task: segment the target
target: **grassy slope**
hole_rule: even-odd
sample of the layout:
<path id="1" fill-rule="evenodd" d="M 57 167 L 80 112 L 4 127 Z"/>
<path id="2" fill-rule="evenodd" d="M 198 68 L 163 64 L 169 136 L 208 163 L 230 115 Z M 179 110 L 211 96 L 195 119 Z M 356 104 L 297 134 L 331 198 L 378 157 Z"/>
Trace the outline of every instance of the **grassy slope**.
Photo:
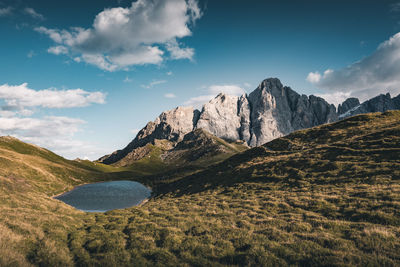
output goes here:
<path id="1" fill-rule="evenodd" d="M 2 189 L 0 212 L 7 215 L 0 218 L 0 264 L 13 262 L 41 265 L 86 265 L 90 264 L 109 266 L 134 264 L 161 265 L 285 265 L 289 264 L 302 265 L 400 265 L 400 111 L 393 111 L 382 114 L 370 114 L 354 117 L 343 121 L 298 132 L 271 142 L 263 146 L 246 151 L 204 171 L 177 180 L 171 179 L 153 185 L 159 195 L 142 206 L 100 214 L 85 214 L 47 197 L 51 191 L 43 192 L 44 186 L 29 187 L 32 177 L 1 173 Z M 9 191 L 7 199 L 2 196 L 5 191 Z"/>
<path id="2" fill-rule="evenodd" d="M 73 262 L 68 250 L 65 246 L 66 233 L 78 225 L 82 225 L 84 218 L 81 213 L 57 201 L 53 200 L 50 196 L 72 189 L 75 185 L 102 180 L 111 180 L 123 177 L 131 177 L 128 172 L 122 172 L 118 169 L 105 165 L 88 161 L 69 161 L 45 149 L 24 143 L 12 137 L 0 137 L 0 261 L 0 265 L 14 264 L 18 266 L 29 265 L 28 261 L 35 261 L 34 257 L 54 257 L 59 261 Z"/>
<path id="3" fill-rule="evenodd" d="M 166 140 L 158 140 L 157 145 L 149 144 L 146 145 L 147 151 L 146 156 L 139 160 L 133 160 L 125 158 L 112 165 L 117 167 L 122 166 L 140 176 L 163 174 L 168 171 L 172 171 L 174 173 L 178 170 L 181 172 L 190 172 L 202 170 L 213 164 L 218 163 L 225 160 L 233 155 L 248 149 L 248 146 L 240 143 L 232 142 L 228 142 L 209 133 L 201 129 L 197 129 L 195 132 L 197 138 L 193 143 L 187 142 L 191 146 L 187 149 L 177 150 L 171 150 L 172 144 Z M 201 144 L 195 142 L 195 141 L 205 141 Z M 163 154 L 168 156 L 162 160 Z M 195 154 L 199 156 L 192 159 Z"/>

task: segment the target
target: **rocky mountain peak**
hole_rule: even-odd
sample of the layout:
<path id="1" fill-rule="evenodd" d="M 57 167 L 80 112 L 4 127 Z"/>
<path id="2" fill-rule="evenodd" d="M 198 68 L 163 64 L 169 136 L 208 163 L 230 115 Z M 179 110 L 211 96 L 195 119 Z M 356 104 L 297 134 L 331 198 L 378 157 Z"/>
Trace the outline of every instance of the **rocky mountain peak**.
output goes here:
<path id="1" fill-rule="evenodd" d="M 341 104 L 339 104 L 338 109 L 338 113 L 339 115 L 343 114 L 356 107 L 360 105 L 359 99 L 357 98 L 352 97 L 347 99 Z"/>
<path id="2" fill-rule="evenodd" d="M 239 97 L 235 96 L 227 95 L 222 93 L 204 105 L 198 121 L 195 128 L 198 129 L 203 129 L 219 137 L 229 140 L 236 140 L 240 139 L 239 132 L 241 118 L 238 115 L 238 103 Z"/>
<path id="3" fill-rule="evenodd" d="M 191 107 L 180 107 L 164 112 L 154 121 L 147 124 L 130 144 L 122 150 L 117 151 L 98 160 L 108 164 L 114 163 L 129 155 L 144 154 L 131 152 L 148 144 L 154 144 L 155 140 L 166 140 L 170 142 L 172 147 L 176 147 L 186 137 L 185 143 L 191 143 L 193 138 L 202 136 L 206 132 L 223 139 L 231 141 L 241 140 L 252 146 L 257 146 L 300 129 L 308 128 L 322 124 L 336 121 L 340 119 L 362 113 L 400 109 L 400 95 L 392 99 L 389 94 L 380 95 L 361 104 L 357 98 L 349 98 L 340 105 L 337 114 L 335 106 L 326 102 L 323 98 L 311 95 L 300 95 L 289 87 L 283 85 L 277 77 L 263 80 L 258 87 L 248 95 L 244 94 L 239 97 L 221 93 L 204 105 L 201 111 L 195 110 Z"/>

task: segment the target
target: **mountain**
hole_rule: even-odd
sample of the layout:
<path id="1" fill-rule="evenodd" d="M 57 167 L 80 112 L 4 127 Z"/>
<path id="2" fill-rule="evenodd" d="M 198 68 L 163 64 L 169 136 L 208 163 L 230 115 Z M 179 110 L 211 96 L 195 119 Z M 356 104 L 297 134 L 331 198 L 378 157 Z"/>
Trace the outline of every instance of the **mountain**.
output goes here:
<path id="1" fill-rule="evenodd" d="M 278 78 L 265 79 L 251 94 L 239 97 L 220 94 L 204 105 L 201 111 L 195 110 L 191 107 L 178 107 L 172 110 L 163 112 L 154 122 L 149 122 L 137 135 L 134 140 L 123 149 L 102 157 L 98 161 L 107 164 L 114 164 L 121 165 L 119 162 L 129 155 L 137 154 L 136 149 L 140 150 L 148 144 L 154 144 L 155 140 L 166 140 L 171 142 L 172 147 L 176 146 L 183 139 L 185 135 L 197 129 L 202 129 L 218 137 L 228 141 L 242 140 L 250 146 L 257 146 L 281 136 L 287 135 L 293 131 L 335 121 L 338 119 L 335 107 L 319 97 L 313 96 L 300 95 L 288 87 L 282 85 Z"/>
<path id="2" fill-rule="evenodd" d="M 396 110 L 400 109 L 400 94 L 396 97 L 392 98 L 389 93 L 385 94 L 387 95 L 381 94 L 375 97 L 360 104 L 359 100 L 356 98 L 350 98 L 343 102 L 338 108 L 338 114 L 340 119 L 346 118 L 352 116 L 360 114 L 375 112 L 384 112 L 388 110 Z"/>
<path id="3" fill-rule="evenodd" d="M 113 164 L 113 166 L 120 167 L 125 167 L 129 166 L 131 170 L 142 170 L 146 174 L 153 174 L 188 165 L 200 167 L 205 167 L 211 164 L 216 163 L 249 148 L 245 143 L 239 141 L 235 142 L 229 142 L 215 136 L 202 129 L 196 129 L 176 139 L 181 141 L 172 141 L 165 139 L 154 139 L 143 146 L 138 147 L 129 152 L 120 160 Z"/>
<path id="4" fill-rule="evenodd" d="M 390 94 L 380 95 L 362 103 L 356 98 L 350 98 L 339 105 L 337 112 L 334 105 L 327 103 L 323 98 L 312 95 L 308 96 L 299 94 L 287 86 L 283 86 L 278 78 L 270 78 L 265 80 L 251 93 L 240 97 L 227 95 L 222 93 L 218 95 L 203 106 L 201 112 L 190 107 L 180 107 L 164 112 L 154 121 L 149 123 L 142 129 L 131 143 L 123 149 L 102 157 L 98 161 L 105 164 L 114 164 L 118 166 L 127 166 L 140 158 L 136 155 L 143 155 L 142 150 L 149 150 L 148 144 L 155 145 L 156 140 L 165 140 L 169 142 L 169 148 L 162 147 L 163 153 L 173 148 L 182 141 L 185 135 L 197 129 L 202 129 L 218 137 L 230 142 L 241 140 L 251 147 L 258 146 L 277 138 L 288 134 L 297 130 L 309 128 L 319 125 L 332 122 L 359 114 L 400 109 L 400 95 L 392 99 Z M 182 162 L 190 163 L 183 158 Z M 129 160 L 124 159 L 127 156 Z"/>

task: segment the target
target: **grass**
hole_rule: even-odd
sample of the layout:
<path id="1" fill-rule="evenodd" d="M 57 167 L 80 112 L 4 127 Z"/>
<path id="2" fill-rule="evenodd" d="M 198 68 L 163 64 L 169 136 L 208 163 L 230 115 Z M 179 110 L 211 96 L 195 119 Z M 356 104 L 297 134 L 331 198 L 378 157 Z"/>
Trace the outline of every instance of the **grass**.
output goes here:
<path id="1" fill-rule="evenodd" d="M 142 182 L 153 187 L 156 196 L 142 206 L 102 213 L 82 213 L 48 196 L 64 188 L 69 188 L 76 184 L 102 179 L 115 179 L 122 176 L 137 175 L 126 170 L 85 162 L 70 162 L 39 151 L 26 154 L 0 144 L 0 213 L 0 265 L 31 266 L 144 266 L 283 266 L 292 265 L 367 266 L 400 266 L 400 111 L 354 116 L 343 121 L 297 132 L 266 144 L 240 153 L 203 171 L 178 170 L 162 175 L 137 177 Z"/>

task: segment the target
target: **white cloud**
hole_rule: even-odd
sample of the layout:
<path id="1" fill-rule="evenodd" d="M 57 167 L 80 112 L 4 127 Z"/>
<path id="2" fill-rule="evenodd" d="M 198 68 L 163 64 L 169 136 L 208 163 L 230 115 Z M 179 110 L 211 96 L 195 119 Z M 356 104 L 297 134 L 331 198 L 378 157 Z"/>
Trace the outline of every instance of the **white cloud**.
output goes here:
<path id="1" fill-rule="evenodd" d="M 57 55 L 64 54 L 68 54 L 68 50 L 65 46 L 61 46 L 62 45 L 58 46 L 55 46 L 51 47 L 47 50 L 48 52 L 49 53 Z"/>
<path id="2" fill-rule="evenodd" d="M 173 75 L 173 72 L 172 71 L 168 71 L 166 74 L 169 76 Z"/>
<path id="3" fill-rule="evenodd" d="M 172 42 L 167 43 L 166 47 L 169 52 L 172 59 L 186 59 L 193 60 L 194 53 L 194 49 L 192 48 L 184 48 L 180 47 L 180 46 L 176 40 L 170 41 Z"/>
<path id="4" fill-rule="evenodd" d="M 251 84 L 246 82 L 247 83 L 242 84 L 245 86 L 243 87 L 250 88 L 251 86 Z"/>
<path id="5" fill-rule="evenodd" d="M 157 85 L 163 84 L 167 82 L 166 80 L 156 80 L 151 82 L 147 85 L 141 85 L 141 87 L 148 89 L 153 87 Z"/>
<path id="6" fill-rule="evenodd" d="M 321 74 L 318 72 L 310 72 L 307 77 L 306 80 L 310 82 L 311 83 L 318 83 L 321 79 Z"/>
<path id="7" fill-rule="evenodd" d="M 202 96 L 193 97 L 188 100 L 184 102 L 184 105 L 189 106 L 195 106 L 193 107 L 198 108 L 200 107 L 204 104 L 211 100 L 211 99 L 215 97 L 215 95 L 200 95 Z"/>
<path id="8" fill-rule="evenodd" d="M 65 117 L 59 117 L 49 116 L 42 119 L 32 118 L 21 118 L 17 117 L 9 118 L 0 118 L 0 131 L 1 135 L 7 135 L 9 134 L 21 136 L 38 137 L 54 137 L 62 135 L 72 135 L 78 131 L 78 125 L 85 123 L 82 120 Z"/>
<path id="9" fill-rule="evenodd" d="M 245 93 L 245 92 L 240 86 L 236 85 L 212 85 L 208 87 L 206 87 L 207 94 L 198 96 L 197 97 L 193 97 L 188 100 L 184 102 L 184 105 L 190 106 L 194 106 L 195 108 L 199 108 L 204 104 L 212 99 L 217 95 L 220 93 L 224 93 L 230 95 L 234 95 L 239 96 Z"/>
<path id="10" fill-rule="evenodd" d="M 9 106 L 24 107 L 36 107 L 34 106 L 49 108 L 62 108 L 83 107 L 95 103 L 101 104 L 105 103 L 105 94 L 101 92 L 89 92 L 81 89 L 59 90 L 52 89 L 34 90 L 29 88 L 27 83 L 20 84 L 22 85 L 11 86 L 7 84 L 0 85 L 0 99 L 4 99 Z"/>
<path id="11" fill-rule="evenodd" d="M 13 8 L 11 7 L 7 7 L 5 8 L 0 8 L 0 17 L 7 16 L 12 14 Z"/>
<path id="12" fill-rule="evenodd" d="M 215 94 L 216 95 L 220 93 L 224 93 L 230 95 L 237 95 L 239 96 L 245 93 L 245 92 L 240 86 L 234 85 L 212 85 L 208 88 L 208 92 L 211 94 Z"/>
<path id="13" fill-rule="evenodd" d="M 164 51 L 168 51 L 171 59 L 192 59 L 194 54 L 194 48 L 182 47 L 177 40 L 192 34 L 189 27 L 203 15 L 196 0 L 138 0 L 129 7 L 125 8 L 120 7 L 105 9 L 95 17 L 92 28 L 86 29 L 77 27 L 66 30 L 51 29 L 43 27 L 39 27 L 34 30 L 49 36 L 56 43 L 67 47 L 71 53 L 78 53 L 85 62 L 91 64 L 108 71 L 116 71 L 133 65 L 154 64 L 159 64 L 163 62 L 165 55 Z"/>
<path id="14" fill-rule="evenodd" d="M 348 98 L 351 97 L 351 93 L 349 92 L 341 92 L 337 91 L 339 92 L 325 93 L 321 94 L 321 93 L 315 95 L 321 97 L 327 101 L 328 103 L 333 104 L 337 106 L 342 103 Z"/>
<path id="15" fill-rule="evenodd" d="M 42 118 L 30 117 L 34 112 L 28 108 L 63 108 L 82 107 L 87 106 L 93 103 L 105 103 L 105 95 L 100 92 L 88 92 L 81 89 L 67 90 L 57 90 L 53 89 L 37 90 L 30 89 L 26 83 L 15 86 L 11 86 L 7 84 L 0 85 L 0 99 L 4 101 L 0 109 L 0 135 L 11 135 L 24 141 L 44 147 L 69 158 L 74 158 L 80 156 L 84 153 L 93 159 L 107 152 L 99 146 L 80 141 L 75 139 L 74 135 L 81 130 L 80 127 L 86 122 L 80 119 L 58 116 L 46 116 Z"/>
<path id="16" fill-rule="evenodd" d="M 50 89 L 40 90 L 31 90 L 25 82 L 24 84 L 13 86 L 6 84 L 0 85 L 0 98 L 1 102 L 0 111 L 0 135 L 10 135 L 18 138 L 23 141 L 35 144 L 51 150 L 56 153 L 69 158 L 74 158 L 80 156 L 85 156 L 95 159 L 109 150 L 101 148 L 101 146 L 81 141 L 75 138 L 76 133 L 82 131 L 81 126 L 87 122 L 80 119 L 61 116 L 30 117 L 36 111 L 41 108 L 65 108 L 82 107 L 87 106 L 93 103 L 105 104 L 105 94 L 98 92 L 89 92 L 81 89 L 63 90 Z"/>
<path id="17" fill-rule="evenodd" d="M 176 95 L 172 93 L 167 93 L 163 96 L 166 98 L 176 98 Z"/>
<path id="18" fill-rule="evenodd" d="M 37 12 L 32 8 L 28 7 L 27 6 L 24 10 L 25 13 L 29 15 L 33 18 L 36 19 L 43 20 L 46 18 L 43 15 Z"/>
<path id="19" fill-rule="evenodd" d="M 312 72 L 308 74 L 307 80 L 317 87 L 328 91 L 338 92 L 346 93 L 350 96 L 359 98 L 363 101 L 379 94 L 389 92 L 393 95 L 400 94 L 400 33 L 397 33 L 387 40 L 380 44 L 374 53 L 344 68 L 337 70 L 326 70 L 322 75 L 318 72 Z"/>
<path id="20" fill-rule="evenodd" d="M 78 157 L 88 157 L 94 159 L 101 155 L 105 154 L 107 150 L 97 145 L 74 139 L 75 134 L 80 131 L 80 126 L 86 122 L 82 120 L 73 118 L 54 116 L 48 116 L 40 119 L 36 118 L 2 117 L 0 117 L 0 135 L 11 135 L 25 142 L 31 143 L 48 149 L 56 153 L 71 159 Z"/>
<path id="21" fill-rule="evenodd" d="M 108 62 L 110 61 L 106 58 L 109 58 L 98 54 L 83 54 L 82 57 L 83 60 L 88 63 L 96 66 L 100 68 L 101 69 L 106 70 L 111 72 L 116 70 L 119 67 L 116 65 Z"/>

